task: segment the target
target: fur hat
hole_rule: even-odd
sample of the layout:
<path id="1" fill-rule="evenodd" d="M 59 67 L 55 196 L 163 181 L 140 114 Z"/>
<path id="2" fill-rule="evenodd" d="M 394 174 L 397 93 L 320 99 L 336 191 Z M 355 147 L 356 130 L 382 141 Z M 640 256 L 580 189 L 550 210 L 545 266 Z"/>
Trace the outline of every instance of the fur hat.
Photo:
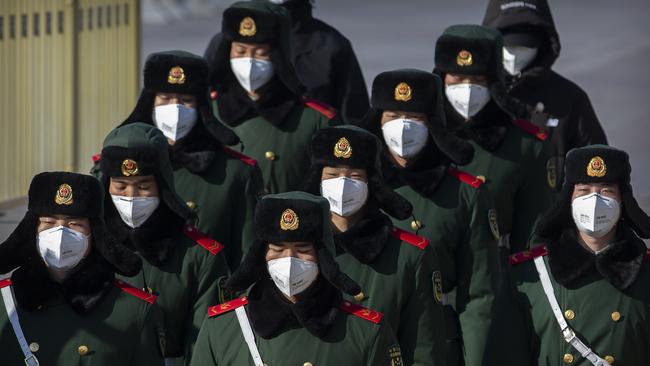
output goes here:
<path id="1" fill-rule="evenodd" d="M 326 166 L 335 167 L 345 165 L 354 168 L 365 169 L 368 175 L 368 182 L 370 198 L 382 209 L 390 215 L 399 219 L 404 219 L 410 216 L 413 208 L 410 202 L 394 191 L 385 183 L 382 176 L 380 160 L 382 145 L 380 140 L 370 132 L 354 126 L 340 126 L 318 130 L 313 136 L 311 147 L 312 163 L 305 186 L 307 191 L 314 194 L 319 194 L 322 170 Z"/>
<path id="2" fill-rule="evenodd" d="M 573 225 L 571 210 L 571 199 L 575 184 L 582 183 L 618 183 L 622 201 L 622 218 L 639 237 L 650 238 L 650 218 L 639 206 L 633 195 L 632 188 L 630 184 L 631 170 L 628 153 L 607 145 L 591 145 L 570 150 L 566 155 L 565 164 L 565 181 L 560 195 L 551 209 L 541 218 L 536 230 L 537 235 L 544 239 L 557 239 L 566 225 Z"/>
<path id="3" fill-rule="evenodd" d="M 265 258 L 269 242 L 312 242 L 316 248 L 320 273 L 324 278 L 341 291 L 354 296 L 360 292 L 360 286 L 342 272 L 334 259 L 335 246 L 330 228 L 329 202 L 322 197 L 303 192 L 287 192 L 263 197 L 256 206 L 254 219 L 255 235 L 256 239 L 239 267 L 228 281 L 226 287 L 233 292 L 241 291 L 258 281 L 269 276 L 267 271 Z"/>
<path id="4" fill-rule="evenodd" d="M 236 145 L 239 141 L 238 136 L 231 130 L 214 117 L 209 103 L 208 92 L 208 67 L 206 62 L 202 57 L 183 51 L 175 50 L 153 53 L 148 57 L 144 67 L 144 86 L 135 108 L 122 125 L 137 122 L 143 122 L 154 125 L 153 118 L 154 102 L 156 93 L 161 92 L 189 94 L 193 95 L 197 101 L 197 111 L 202 123 L 197 123 L 189 134 L 182 140 L 189 139 L 204 138 L 207 132 L 220 143 L 227 145 Z"/>
<path id="5" fill-rule="evenodd" d="M 46 215 L 63 215 L 88 218 L 91 225 L 92 245 L 106 261 L 114 267 L 116 272 L 132 277 L 140 271 L 142 263 L 137 255 L 120 244 L 108 233 L 103 218 L 103 193 L 99 182 L 93 176 L 64 172 L 44 172 L 36 175 L 31 182 L 28 193 L 28 208 L 27 213 L 6 241 L 0 245 L 0 273 L 6 273 L 22 265 L 31 259 L 39 256 L 36 246 L 36 234 L 39 217 Z"/>

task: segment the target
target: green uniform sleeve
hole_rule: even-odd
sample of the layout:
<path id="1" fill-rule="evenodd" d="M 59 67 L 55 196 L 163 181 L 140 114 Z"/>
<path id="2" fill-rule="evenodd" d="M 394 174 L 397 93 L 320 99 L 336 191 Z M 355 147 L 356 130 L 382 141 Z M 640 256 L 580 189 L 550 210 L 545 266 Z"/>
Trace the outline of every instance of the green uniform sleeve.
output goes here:
<path id="1" fill-rule="evenodd" d="M 401 310 L 400 322 L 397 336 L 400 344 L 404 363 L 408 365 L 433 365 L 434 327 L 433 313 L 434 311 L 431 260 L 432 252 L 428 246 L 421 257 L 415 272 L 415 287 L 407 302 L 406 306 Z M 413 278 L 405 278 L 405 280 L 411 281 Z"/>
<path id="2" fill-rule="evenodd" d="M 165 339 L 162 310 L 155 303 L 147 307 L 148 310 L 145 316 L 141 327 L 140 344 L 135 347 L 134 358 L 131 363 L 132 366 L 164 366 L 164 360 L 162 350 L 165 344 Z"/>
<path id="3" fill-rule="evenodd" d="M 193 366 L 217 366 L 217 361 L 215 357 L 214 358 L 215 352 L 213 349 L 212 334 L 212 326 L 210 319 L 206 318 L 198 334 L 198 335 L 191 361 L 188 365 Z"/>
<path id="4" fill-rule="evenodd" d="M 470 222 L 457 253 L 458 267 L 458 277 L 456 307 L 462 334 L 465 358 L 465 365 L 470 366 L 477 366 L 481 365 L 487 334 L 491 321 L 494 302 L 500 278 L 500 272 L 498 250 L 496 240 L 490 228 L 488 213 L 491 207 L 490 199 L 486 190 L 480 187 L 469 203 L 468 211 Z"/>
<path id="5" fill-rule="evenodd" d="M 387 323 L 381 322 L 375 336 L 371 341 L 369 350 L 368 351 L 369 358 L 365 366 L 391 366 L 404 364 L 402 360 L 401 349 L 393 331 Z"/>
<path id="6" fill-rule="evenodd" d="M 233 234 L 238 236 L 234 238 L 233 243 L 240 243 L 241 251 L 238 261 L 241 261 L 248 250 L 254 239 L 253 224 L 253 216 L 259 195 L 263 192 L 264 187 L 261 172 L 258 166 L 251 167 L 245 186 L 245 202 L 237 206 L 240 211 L 237 216 L 237 221 L 234 226 L 236 233 Z"/>

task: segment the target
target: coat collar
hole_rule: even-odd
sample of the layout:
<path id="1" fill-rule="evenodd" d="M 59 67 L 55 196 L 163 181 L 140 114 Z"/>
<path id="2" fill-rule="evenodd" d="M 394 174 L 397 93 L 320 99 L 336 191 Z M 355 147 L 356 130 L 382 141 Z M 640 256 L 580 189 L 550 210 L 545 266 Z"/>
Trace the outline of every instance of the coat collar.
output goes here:
<path id="1" fill-rule="evenodd" d="M 386 244 L 390 239 L 393 226 L 392 222 L 388 216 L 382 213 L 377 209 L 373 209 L 352 227 L 345 232 L 334 235 L 335 244 L 344 251 L 350 254 L 362 263 L 367 264 L 374 262 L 375 260 L 383 250 Z"/>
<path id="2" fill-rule="evenodd" d="M 577 280 L 588 272 L 595 269 L 609 282 L 620 290 L 624 290 L 634 283 L 638 275 L 644 260 L 646 248 L 643 242 L 623 223 L 618 223 L 617 228 L 617 235 L 615 240 L 602 252 L 595 254 L 586 249 L 579 243 L 576 235 L 575 228 L 567 228 L 556 242 L 548 243 L 549 266 L 552 273 L 557 282 L 566 287 L 574 285 Z"/>
<path id="3" fill-rule="evenodd" d="M 481 111 L 467 122 L 455 111 L 449 102 L 445 99 L 445 112 L 447 117 L 447 121 L 455 132 L 457 136 L 467 139 L 472 140 L 485 149 L 492 152 L 496 151 L 504 140 L 509 128 L 511 117 L 500 109 L 496 103 L 492 101 Z"/>
<path id="4" fill-rule="evenodd" d="M 405 168 L 399 168 L 392 163 L 386 155 L 382 160 L 382 168 L 385 173 L 386 181 L 391 182 L 393 185 L 402 183 L 406 184 L 422 196 L 432 198 L 438 186 L 446 175 L 451 162 L 439 152 L 432 141 L 429 141 L 425 149 L 420 155 L 413 165 Z M 384 154 L 390 154 L 386 150 Z"/>

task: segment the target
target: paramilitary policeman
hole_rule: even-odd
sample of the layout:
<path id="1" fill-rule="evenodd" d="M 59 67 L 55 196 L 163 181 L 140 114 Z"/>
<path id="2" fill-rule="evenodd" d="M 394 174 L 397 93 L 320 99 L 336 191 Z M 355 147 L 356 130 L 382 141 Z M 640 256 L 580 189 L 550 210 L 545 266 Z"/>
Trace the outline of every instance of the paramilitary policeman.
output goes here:
<path id="1" fill-rule="evenodd" d="M 194 213 L 176 193 L 173 172 L 169 158 L 167 142 L 162 132 L 154 126 L 143 123 L 131 123 L 112 130 L 104 140 L 100 163 L 101 173 L 100 179 L 105 189 L 105 215 L 109 230 L 123 245 L 137 252 L 143 260 L 143 270 L 131 281 L 136 286 L 155 291 L 164 316 L 166 335 L 165 358 L 178 364 L 189 364 L 193 346 L 209 305 L 214 304 L 218 300 L 217 280 L 228 275 L 228 267 L 222 252 L 224 245 L 199 232 L 197 228 L 187 224 L 194 217 Z"/>
<path id="2" fill-rule="evenodd" d="M 141 268 L 140 258 L 114 240 L 104 224 L 102 211 L 103 193 L 98 181 L 91 176 L 64 172 L 44 172 L 34 177 L 29 188 L 27 213 L 7 240 L 0 245 L 0 274 L 12 271 L 11 276 L 0 281 L 0 287 L 3 303 L 0 307 L 0 357 L 4 366 L 29 366 L 46 365 L 63 366 L 87 364 L 100 365 L 164 365 L 161 348 L 164 344 L 160 315 L 154 296 L 115 278 L 115 272 L 131 276 L 136 274 Z"/>
<path id="3" fill-rule="evenodd" d="M 402 352 L 404 363 L 410 365 L 433 365 L 434 334 L 442 335 L 434 319 L 434 301 L 432 259 L 428 240 L 394 226 L 388 215 L 400 220 L 411 217 L 412 207 L 407 200 L 396 193 L 384 182 L 380 165 L 381 143 L 375 135 L 353 125 L 322 129 L 315 134 L 312 143 L 312 166 L 306 180 L 306 190 L 312 193 L 320 194 L 329 201 L 331 222 L 336 248 L 336 259 L 343 271 L 361 286 L 362 293 L 347 298 L 382 312 L 385 320 L 395 330 Z"/>
<path id="4" fill-rule="evenodd" d="M 348 124 L 363 117 L 368 108 L 368 94 L 362 72 L 351 44 L 348 39 L 333 27 L 319 19 L 312 17 L 313 0 L 260 0 L 280 4 L 288 10 L 292 22 L 290 37 L 292 61 L 299 79 L 307 89 L 307 94 L 330 105 L 339 111 L 340 118 Z M 210 67 L 214 64 L 216 50 L 222 38 L 222 33 L 217 33 L 211 40 L 204 55 Z"/>
<path id="5" fill-rule="evenodd" d="M 531 231 L 538 217 L 545 211 L 552 199 L 552 192 L 546 178 L 546 164 L 547 160 L 546 133 L 525 119 L 530 116 L 526 105 L 507 95 L 503 84 L 502 39 L 498 31 L 477 25 L 457 25 L 447 28 L 437 41 L 435 56 L 435 71 L 444 81 L 445 99 L 444 106 L 447 122 L 456 135 L 472 143 L 475 150 L 473 160 L 461 168 L 483 179 L 495 202 L 498 225 L 495 235 L 500 237 L 499 243 L 504 252 L 517 252 L 526 248 Z"/>
<path id="6" fill-rule="evenodd" d="M 175 189 L 178 194 L 197 215 L 197 228 L 225 245 L 224 252 L 229 265 L 236 269 L 245 251 L 244 245 L 252 240 L 252 216 L 257 198 L 262 189 L 262 179 L 256 161 L 226 146 L 238 142 L 237 136 L 213 116 L 207 94 L 207 64 L 203 58 L 184 51 L 168 51 L 150 54 L 144 66 L 144 88 L 134 110 L 122 125 L 137 122 L 145 122 L 156 126 L 163 132 L 170 146 L 170 157 L 174 173 Z"/>
<path id="7" fill-rule="evenodd" d="M 309 166 L 309 146 L 312 134 L 319 129 L 337 123 L 336 110 L 304 97 L 302 87 L 291 62 L 291 51 L 289 39 L 291 25 L 287 10 L 281 6 L 264 1 L 242 1 L 234 4 L 223 12 L 222 29 L 223 36 L 211 65 L 210 86 L 215 89 L 211 94 L 215 100 L 214 109 L 219 119 L 234 129 L 242 140 L 244 152 L 257 160 L 262 171 L 266 193 L 277 193 L 302 188 L 302 179 Z"/>
<path id="8" fill-rule="evenodd" d="M 233 292 L 249 289 L 246 296 L 209 308 L 208 316 L 201 329 L 192 362 L 195 366 L 288 365 L 392 366 L 402 364 L 400 348 L 389 325 L 382 318 L 382 314 L 343 299 L 342 291 L 349 295 L 359 293 L 360 287 L 340 270 L 333 256 L 335 250 L 329 221 L 329 204 L 324 198 L 303 192 L 289 192 L 262 197 L 256 208 L 255 219 L 256 240 L 239 268 L 228 281 L 227 286 Z"/>
<path id="9" fill-rule="evenodd" d="M 634 366 L 650 364 L 650 258 L 642 238 L 650 238 L 650 219 L 633 198 L 630 182 L 631 169 L 628 155 L 623 151 L 603 145 L 592 145 L 571 150 L 566 157 L 565 181 L 558 201 L 542 218 L 536 229 L 536 236 L 545 239 L 530 250 L 510 257 L 512 268 L 511 277 L 497 301 L 497 311 L 486 353 L 486 365 L 563 365 Z"/>
<path id="10" fill-rule="evenodd" d="M 607 139 L 587 94 L 577 85 L 551 69 L 559 55 L 561 46 L 548 3 L 544 0 L 515 1 L 511 0 L 492 0 L 489 4 L 482 24 L 498 30 L 503 34 L 503 62 L 508 90 L 510 95 L 536 108 L 536 113 L 544 118 L 531 118 L 531 122 L 548 132 L 550 144 L 550 157 L 547 163 L 547 177 L 555 190 L 560 191 L 564 170 L 564 156 L 572 148 L 593 144 L 607 144 Z"/>
<path id="11" fill-rule="evenodd" d="M 433 276 L 434 299 L 444 313 L 445 323 L 436 325 L 435 331 L 443 333 L 444 340 L 434 345 L 437 364 L 459 365 L 464 357 L 466 365 L 478 365 L 480 361 L 491 316 L 491 311 L 499 275 L 497 242 L 490 229 L 497 225 L 491 200 L 482 180 L 459 169 L 457 164 L 464 164 L 471 160 L 473 149 L 469 143 L 450 134 L 445 129 L 445 118 L 442 108 L 441 82 L 439 77 L 429 72 L 410 69 L 404 69 L 380 73 L 372 84 L 371 109 L 364 123 L 366 128 L 382 138 L 385 148 L 382 158 L 386 179 L 398 193 L 413 204 L 413 218 L 405 219 L 399 216 L 393 219 L 394 225 L 402 230 L 413 230 L 431 241 L 433 253 Z"/>

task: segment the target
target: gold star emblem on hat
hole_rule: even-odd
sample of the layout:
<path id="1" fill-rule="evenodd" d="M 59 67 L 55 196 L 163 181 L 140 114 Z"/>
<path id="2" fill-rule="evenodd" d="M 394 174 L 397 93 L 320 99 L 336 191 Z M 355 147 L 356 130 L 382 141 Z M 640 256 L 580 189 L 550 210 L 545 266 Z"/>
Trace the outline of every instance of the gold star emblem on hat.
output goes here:
<path id="1" fill-rule="evenodd" d="M 599 156 L 595 156 L 589 161 L 587 168 L 587 175 L 591 177 L 604 177 L 606 174 L 607 168 L 605 163 L 603 159 Z"/>
<path id="2" fill-rule="evenodd" d="M 467 66 L 471 66 L 473 63 L 473 57 L 471 53 L 469 51 L 465 50 L 461 50 L 458 54 L 456 60 L 457 65 L 463 67 Z"/>
<path id="3" fill-rule="evenodd" d="M 297 214 L 293 210 L 288 208 L 282 214 L 280 220 L 280 228 L 285 231 L 291 231 L 299 229 L 299 218 Z"/>
<path id="4" fill-rule="evenodd" d="M 410 86 L 406 83 L 405 82 L 401 82 L 395 87 L 394 94 L 394 99 L 397 101 L 402 101 L 407 102 L 412 99 L 412 90 Z"/>
<path id="5" fill-rule="evenodd" d="M 169 84 L 180 84 L 178 85 L 184 84 L 186 79 L 183 68 L 179 66 L 175 66 L 170 69 L 167 80 Z"/>
<path id="6" fill-rule="evenodd" d="M 350 158 L 352 154 L 352 150 L 351 146 L 349 142 L 345 137 L 341 137 L 337 142 L 334 147 L 334 156 L 338 158 L 341 158 L 346 159 Z"/>
<path id="7" fill-rule="evenodd" d="M 244 17 L 240 23 L 239 30 L 239 34 L 242 36 L 246 37 L 250 37 L 255 35 L 257 31 L 256 29 L 256 25 L 254 19 L 250 17 Z"/>
<path id="8" fill-rule="evenodd" d="M 61 205 L 69 205 L 73 204 L 73 193 L 72 189 L 70 185 L 64 183 L 60 185 L 56 193 L 55 198 L 55 203 Z"/>
<path id="9" fill-rule="evenodd" d="M 131 159 L 125 159 L 122 163 L 121 167 L 121 171 L 123 175 L 127 177 L 139 175 L 139 168 L 137 162 Z"/>

